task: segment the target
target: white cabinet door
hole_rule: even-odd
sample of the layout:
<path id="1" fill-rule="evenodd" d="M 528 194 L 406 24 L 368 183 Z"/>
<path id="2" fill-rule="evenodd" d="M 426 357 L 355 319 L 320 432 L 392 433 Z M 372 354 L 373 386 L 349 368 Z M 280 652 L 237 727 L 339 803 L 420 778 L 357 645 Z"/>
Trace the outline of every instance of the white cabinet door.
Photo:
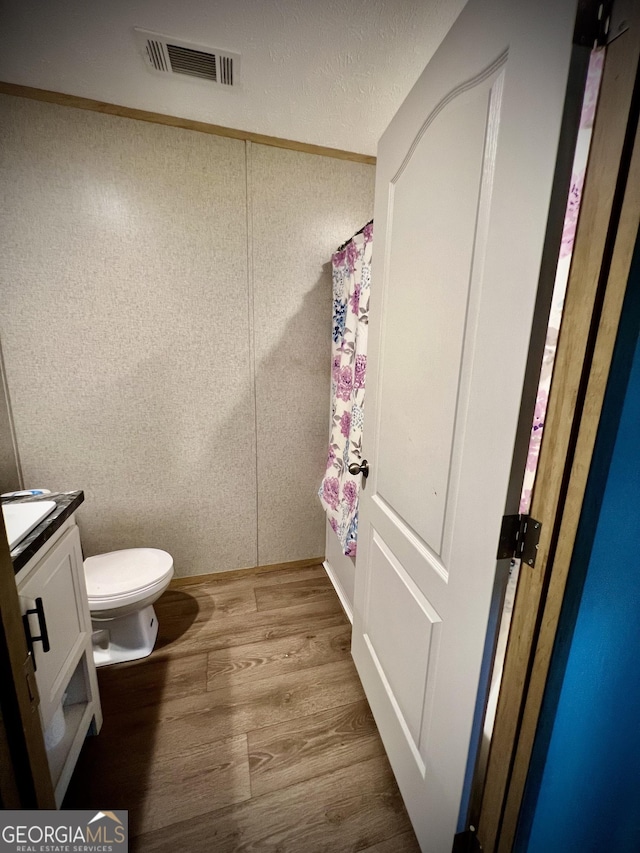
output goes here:
<path id="1" fill-rule="evenodd" d="M 33 643 L 33 651 L 38 688 L 40 693 L 42 722 L 45 729 L 59 705 L 64 686 L 69 677 L 69 667 L 72 660 L 79 659 L 91 635 L 91 625 L 87 615 L 87 607 L 82 586 L 83 564 L 78 528 L 74 526 L 59 540 L 20 585 L 18 590 L 23 614 L 28 610 L 35 609 L 36 599 L 41 598 L 50 648 L 46 653 L 40 640 Z M 42 629 L 41 619 L 35 613 L 28 617 L 32 637 L 39 636 Z"/>
<path id="2" fill-rule="evenodd" d="M 470 0 L 385 133 L 378 149 L 367 400 L 364 447 L 372 472 L 362 493 L 356 576 L 353 655 L 423 851 L 449 853 L 456 830 L 496 563 L 496 552 L 509 479 L 567 83 L 576 3 L 572 0 Z"/>

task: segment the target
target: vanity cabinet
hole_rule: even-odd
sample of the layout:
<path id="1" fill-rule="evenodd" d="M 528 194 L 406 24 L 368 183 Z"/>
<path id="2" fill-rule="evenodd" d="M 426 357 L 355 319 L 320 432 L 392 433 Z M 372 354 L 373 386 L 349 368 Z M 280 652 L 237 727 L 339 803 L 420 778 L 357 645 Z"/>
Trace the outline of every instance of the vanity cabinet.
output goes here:
<path id="1" fill-rule="evenodd" d="M 90 729 L 95 733 L 100 730 L 102 719 L 96 673 L 92 649 L 92 629 L 87 599 L 79 532 L 73 515 L 15 576 L 25 628 L 32 651 L 40 702 L 39 708 L 57 807 L 61 805 L 84 739 Z"/>

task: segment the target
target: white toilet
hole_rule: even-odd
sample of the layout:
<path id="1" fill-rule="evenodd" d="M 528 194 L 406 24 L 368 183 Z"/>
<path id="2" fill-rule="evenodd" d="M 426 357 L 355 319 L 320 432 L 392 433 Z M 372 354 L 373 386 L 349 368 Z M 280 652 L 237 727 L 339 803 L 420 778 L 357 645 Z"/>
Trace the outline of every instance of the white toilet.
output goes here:
<path id="1" fill-rule="evenodd" d="M 150 548 L 135 548 L 106 553 L 87 558 L 84 562 L 84 568 L 88 599 L 93 631 L 93 651 L 95 663 L 98 667 L 120 662 L 136 660 L 148 656 L 153 649 L 158 631 L 158 623 L 153 604 L 166 589 L 174 573 L 172 557 L 166 551 Z"/>

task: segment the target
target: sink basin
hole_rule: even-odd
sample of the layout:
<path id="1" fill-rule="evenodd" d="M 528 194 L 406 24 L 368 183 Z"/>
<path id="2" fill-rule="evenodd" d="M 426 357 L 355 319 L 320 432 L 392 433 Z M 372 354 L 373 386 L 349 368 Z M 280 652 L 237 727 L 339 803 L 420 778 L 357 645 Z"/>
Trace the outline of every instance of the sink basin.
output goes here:
<path id="1" fill-rule="evenodd" d="M 25 503 L 13 503 L 1 505 L 10 551 L 20 542 L 47 516 L 56 508 L 56 503 L 52 501 L 37 501 Z"/>

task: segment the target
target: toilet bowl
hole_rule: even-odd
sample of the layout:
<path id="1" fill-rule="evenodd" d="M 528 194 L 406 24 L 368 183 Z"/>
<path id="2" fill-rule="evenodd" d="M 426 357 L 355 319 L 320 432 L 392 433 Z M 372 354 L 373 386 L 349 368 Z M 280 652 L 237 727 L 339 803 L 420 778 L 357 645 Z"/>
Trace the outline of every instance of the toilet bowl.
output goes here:
<path id="1" fill-rule="evenodd" d="M 111 552 L 90 557 L 84 561 L 84 571 L 93 632 L 93 653 L 95 663 L 98 667 L 125 661 L 132 661 L 148 656 L 153 649 L 158 631 L 158 624 L 153 604 L 166 589 L 174 572 L 172 557 L 166 551 L 150 548 L 137 548 Z"/>

